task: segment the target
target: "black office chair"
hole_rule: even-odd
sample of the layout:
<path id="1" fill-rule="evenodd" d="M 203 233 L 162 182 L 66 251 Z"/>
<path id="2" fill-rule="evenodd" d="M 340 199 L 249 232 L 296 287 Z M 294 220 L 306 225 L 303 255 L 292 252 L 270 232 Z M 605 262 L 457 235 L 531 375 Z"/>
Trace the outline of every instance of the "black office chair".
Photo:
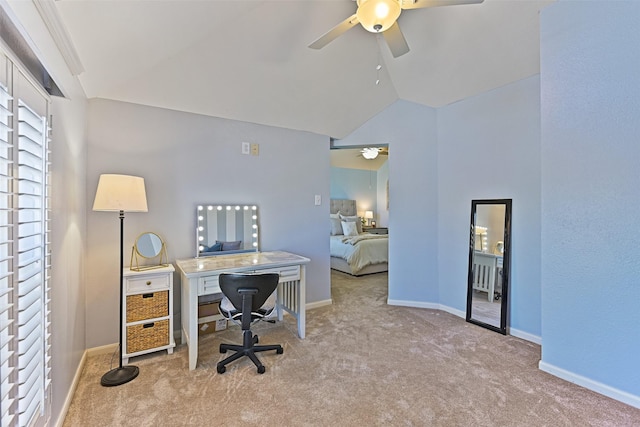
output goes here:
<path id="1" fill-rule="evenodd" d="M 221 374 L 226 371 L 226 365 L 244 356 L 249 357 L 257 367 L 257 371 L 260 375 L 265 372 L 265 368 L 255 354 L 257 352 L 276 350 L 277 354 L 283 354 L 283 349 L 281 345 L 258 345 L 258 336 L 252 334 L 250 327 L 252 322 L 264 319 L 272 312 L 275 307 L 263 307 L 268 298 L 273 294 L 277 287 L 280 275 L 276 273 L 254 274 L 232 274 L 224 273 L 219 275 L 219 284 L 222 291 L 232 306 L 225 305 L 223 300 L 220 305 L 220 313 L 226 318 L 237 322 L 239 317 L 243 333 L 243 345 L 220 344 L 220 353 L 226 353 L 228 349 L 237 352 L 217 363 L 217 372 Z"/>

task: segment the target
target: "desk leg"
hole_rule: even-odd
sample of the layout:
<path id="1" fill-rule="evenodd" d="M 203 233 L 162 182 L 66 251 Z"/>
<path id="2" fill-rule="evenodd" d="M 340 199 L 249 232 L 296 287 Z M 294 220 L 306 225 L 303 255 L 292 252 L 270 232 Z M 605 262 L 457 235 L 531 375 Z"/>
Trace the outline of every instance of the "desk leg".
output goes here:
<path id="1" fill-rule="evenodd" d="M 182 326 L 181 330 L 182 336 L 182 343 L 186 343 L 188 348 L 189 370 L 194 370 L 197 364 L 198 348 L 198 333 L 197 329 L 198 325 L 198 306 L 197 283 L 197 278 L 192 281 L 182 275 L 181 292 L 181 306 L 182 310 L 181 315 Z"/>
<path id="2" fill-rule="evenodd" d="M 301 339 L 305 339 L 306 319 L 306 269 L 303 264 L 301 267 L 301 275 L 299 283 L 298 302 L 298 319 L 297 317 L 298 334 Z"/>

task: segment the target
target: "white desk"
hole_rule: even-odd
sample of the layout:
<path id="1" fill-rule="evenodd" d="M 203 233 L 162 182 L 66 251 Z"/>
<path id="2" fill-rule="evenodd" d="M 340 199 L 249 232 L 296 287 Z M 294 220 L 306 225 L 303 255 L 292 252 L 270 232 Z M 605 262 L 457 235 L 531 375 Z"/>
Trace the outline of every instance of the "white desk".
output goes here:
<path id="1" fill-rule="evenodd" d="M 211 294 L 222 294 L 218 282 L 218 276 L 222 273 L 263 273 L 274 272 L 280 274 L 280 280 L 277 291 L 277 308 L 278 320 L 282 320 L 283 310 L 287 311 L 297 319 L 298 334 L 300 338 L 305 338 L 305 264 L 309 263 L 310 259 L 294 254 L 286 252 L 256 252 L 177 260 L 176 263 L 181 274 L 181 301 L 182 343 L 188 343 L 189 369 L 196 369 L 198 350 L 198 297 Z"/>

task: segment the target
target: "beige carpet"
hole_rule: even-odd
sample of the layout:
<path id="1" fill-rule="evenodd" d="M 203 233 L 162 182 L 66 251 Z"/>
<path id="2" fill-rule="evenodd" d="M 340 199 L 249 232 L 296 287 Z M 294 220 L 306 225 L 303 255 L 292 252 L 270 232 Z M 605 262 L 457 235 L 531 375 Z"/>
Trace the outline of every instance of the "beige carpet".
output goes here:
<path id="1" fill-rule="evenodd" d="M 100 387 L 100 376 L 109 369 L 110 355 L 95 356 L 88 360 L 64 426 L 243 426 L 262 425 L 285 426 L 360 426 L 364 425 L 429 426 L 640 426 L 640 409 L 636 409 L 556 378 L 537 369 L 541 347 L 525 341 L 486 330 L 447 313 L 431 310 L 386 306 L 387 274 L 380 274 L 356 278 L 332 271 L 332 305 L 307 312 L 307 339 L 298 340 L 292 319 L 276 325 L 263 323 L 258 329 L 262 343 L 282 343 L 285 354 L 260 353 L 267 370 L 264 375 L 257 374 L 254 365 L 246 359 L 230 365 L 224 375 L 217 374 L 215 364 L 224 357 L 216 350 L 220 342 L 241 342 L 238 327 L 206 336 L 200 342 L 198 368 L 189 372 L 185 346 L 178 346 L 174 354 L 158 353 L 131 360 L 140 368 L 140 376 L 128 384 L 111 388 Z"/>

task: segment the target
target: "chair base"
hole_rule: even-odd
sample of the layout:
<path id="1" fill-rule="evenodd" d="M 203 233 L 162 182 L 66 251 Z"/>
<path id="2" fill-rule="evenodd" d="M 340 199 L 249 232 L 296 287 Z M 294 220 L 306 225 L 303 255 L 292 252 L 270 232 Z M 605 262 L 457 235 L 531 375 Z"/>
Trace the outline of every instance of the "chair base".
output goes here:
<path id="1" fill-rule="evenodd" d="M 256 345 L 259 340 L 257 335 L 252 335 L 251 330 L 245 330 L 243 333 L 243 345 L 224 344 L 220 344 L 220 353 L 225 353 L 229 350 L 235 351 L 236 353 L 217 363 L 217 371 L 220 375 L 226 371 L 226 365 L 245 356 L 249 358 L 256 365 L 258 374 L 261 374 L 265 372 L 265 368 L 257 357 L 255 353 L 274 350 L 279 354 L 283 354 L 283 349 L 281 345 Z"/>

